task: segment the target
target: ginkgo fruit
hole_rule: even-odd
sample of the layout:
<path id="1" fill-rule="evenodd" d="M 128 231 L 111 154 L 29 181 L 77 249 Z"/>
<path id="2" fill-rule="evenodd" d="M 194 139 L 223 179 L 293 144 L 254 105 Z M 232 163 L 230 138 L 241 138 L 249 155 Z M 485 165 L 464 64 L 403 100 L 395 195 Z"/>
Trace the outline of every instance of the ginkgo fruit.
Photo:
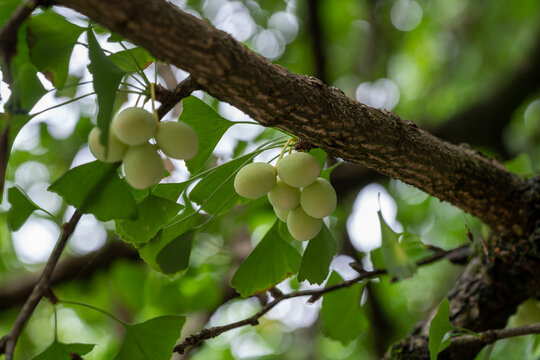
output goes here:
<path id="1" fill-rule="evenodd" d="M 290 211 L 288 210 L 282 210 L 275 207 L 273 208 L 276 215 L 280 220 L 286 223 L 287 222 L 287 218 Z"/>
<path id="2" fill-rule="evenodd" d="M 120 141 L 110 129 L 108 136 L 108 149 L 106 149 L 104 145 L 100 142 L 101 131 L 98 127 L 94 127 L 89 133 L 88 142 L 89 147 L 91 152 L 98 160 L 111 163 L 120 161 L 123 157 L 128 148 L 128 146 Z"/>
<path id="3" fill-rule="evenodd" d="M 283 210 L 290 210 L 298 206 L 300 202 L 300 189 L 289 185 L 284 182 L 279 178 L 278 178 L 274 186 L 268 193 L 268 197 L 269 201 L 275 208 Z"/>
<path id="4" fill-rule="evenodd" d="M 193 129 L 188 124 L 181 122 L 168 121 L 166 122 L 159 122 L 155 138 L 157 144 L 164 154 L 171 158 L 188 160 L 194 157 L 198 151 L 198 140 L 197 135 Z"/>
<path id="5" fill-rule="evenodd" d="M 237 193 L 242 196 L 251 199 L 255 199 L 263 196 L 266 194 L 272 189 L 276 182 L 276 172 L 273 166 L 267 163 L 259 162 L 255 162 L 247 165 L 241 168 L 237 174 L 234 181 L 234 187 Z"/>
<path id="6" fill-rule="evenodd" d="M 336 193 L 332 185 L 325 178 L 318 178 L 315 182 L 310 185 L 303 188 L 300 195 L 300 201 L 302 209 L 309 215 L 315 218 L 323 218 L 331 214 L 336 209 L 337 199 Z"/>
<path id="7" fill-rule="evenodd" d="M 133 187 L 137 189 L 144 189 L 159 182 L 162 178 L 164 174 L 164 163 L 155 146 L 149 143 L 142 144 L 144 145 L 133 146 L 129 148 L 124 156 L 123 161 L 125 176 L 126 181 Z"/>
<path id="8" fill-rule="evenodd" d="M 322 228 L 323 220 L 321 219 L 314 218 L 305 213 L 301 206 L 289 211 L 287 219 L 287 225 L 289 232 L 294 239 L 301 241 L 305 241 L 309 240 L 313 238 L 319 233 Z"/>
<path id="9" fill-rule="evenodd" d="M 313 183 L 318 177 L 320 173 L 320 166 L 318 161 L 310 154 L 303 152 L 296 152 L 281 159 L 277 165 L 277 172 L 280 178 L 287 184 L 294 187 L 304 187 Z"/>
<path id="10" fill-rule="evenodd" d="M 155 135 L 157 126 L 156 120 L 152 114 L 144 109 L 135 107 L 130 107 L 121 111 L 112 122 L 111 127 L 118 139 L 124 143 L 132 146 L 144 144 Z"/>

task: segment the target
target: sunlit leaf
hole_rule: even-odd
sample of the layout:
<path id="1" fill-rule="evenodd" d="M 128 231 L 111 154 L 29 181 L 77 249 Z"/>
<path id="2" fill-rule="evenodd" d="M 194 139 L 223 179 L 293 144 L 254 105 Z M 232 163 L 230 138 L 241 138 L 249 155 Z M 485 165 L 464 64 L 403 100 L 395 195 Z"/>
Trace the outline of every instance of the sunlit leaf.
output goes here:
<path id="1" fill-rule="evenodd" d="M 173 201 L 160 197 L 149 195 L 137 205 L 139 214 L 138 218 L 134 220 L 122 220 L 116 221 L 116 232 L 124 241 L 132 243 L 138 246 L 148 241 L 155 236 L 157 232 L 175 216 L 176 216 L 183 206 Z"/>
<path id="2" fill-rule="evenodd" d="M 190 183 L 190 181 L 179 183 L 161 183 L 156 185 L 152 190 L 152 194 L 156 196 L 171 200 L 172 201 L 177 201 L 180 196 L 185 190 Z"/>
<path id="3" fill-rule="evenodd" d="M 28 44 L 30 52 L 30 57 L 33 63 L 57 89 L 61 89 L 64 85 L 68 72 L 70 58 L 75 43 L 85 29 L 66 21 L 63 17 L 52 11 L 48 10 L 29 19 L 28 30 Z"/>
<path id="4" fill-rule="evenodd" d="M 234 188 L 234 182 L 235 174 L 238 169 L 250 162 L 254 155 L 248 154 L 219 166 L 211 173 L 203 178 L 190 192 L 189 197 L 192 201 L 202 206 L 203 210 L 209 213 L 214 214 L 221 210 L 225 210 L 232 207 L 241 198 L 236 192 Z"/>
<path id="5" fill-rule="evenodd" d="M 400 279 L 408 278 L 413 275 L 416 270 L 416 265 L 407 255 L 399 242 L 400 235 L 394 232 L 386 223 L 383 218 L 380 209 L 378 215 L 381 228 L 381 234 L 382 238 L 381 251 L 382 257 L 389 274 Z"/>
<path id="6" fill-rule="evenodd" d="M 152 56 L 145 49 L 138 47 L 134 48 L 117 52 L 108 56 L 116 65 L 126 73 L 134 73 L 149 66 L 154 60 Z"/>
<path id="7" fill-rule="evenodd" d="M 322 303 L 321 314 L 323 325 L 323 332 L 328 337 L 346 344 L 357 338 L 360 333 L 367 327 L 367 321 L 360 307 L 360 299 L 365 285 L 359 284 L 355 284 L 349 287 L 337 290 L 324 294 Z M 332 272 L 326 286 L 327 287 L 334 285 L 343 281 L 343 280 L 336 272 Z"/>
<path id="8" fill-rule="evenodd" d="M 97 124 L 101 131 L 101 143 L 106 145 L 108 137 L 109 125 L 111 120 L 118 87 L 125 73 L 119 68 L 115 64 L 112 60 L 105 55 L 96 39 L 92 30 L 89 28 L 87 32 L 88 36 L 89 52 L 90 64 L 88 68 L 93 77 L 94 89 L 97 95 L 98 109 Z"/>
<path id="9" fill-rule="evenodd" d="M 329 229 L 324 224 L 322 231 L 314 238 L 310 240 L 302 258 L 300 269 L 297 277 L 299 281 L 307 280 L 312 284 L 316 283 L 321 284 L 326 278 L 328 276 L 330 264 L 336 252 L 336 243 L 334 238 Z"/>
<path id="10" fill-rule="evenodd" d="M 186 161 L 186 165 L 191 174 L 195 174 L 202 168 L 213 151 L 215 147 L 223 135 L 234 123 L 223 118 L 201 100 L 193 96 L 183 99 L 183 110 L 179 120 L 185 122 L 191 126 L 197 134 L 199 142 L 199 150 L 197 154 L 193 159 Z"/>
<path id="11" fill-rule="evenodd" d="M 18 187 L 13 187 L 8 190 L 8 200 L 11 205 L 11 207 L 9 211 L 8 220 L 9 225 L 12 231 L 17 231 L 26 221 L 33 211 L 34 211 L 40 208 L 24 194 Z"/>
<path id="12" fill-rule="evenodd" d="M 142 323 L 126 326 L 126 329 L 123 342 L 119 352 L 114 359 L 117 360 L 168 360 L 171 358 L 174 346 L 177 340 L 180 336 L 180 333 L 185 322 L 185 317 L 181 316 L 163 316 L 148 320 Z"/>
<path id="13" fill-rule="evenodd" d="M 66 344 L 55 341 L 46 349 L 38 355 L 32 358 L 32 360 L 70 360 L 74 358 L 71 354 L 76 354 L 80 356 L 89 353 L 94 348 L 95 344 L 84 344 L 78 343 Z"/>
<path id="14" fill-rule="evenodd" d="M 74 206 L 82 212 L 94 214 L 100 221 L 105 221 L 117 219 L 134 219 L 138 216 L 138 212 L 136 204 L 127 184 L 119 178 L 117 171 L 118 165 L 94 161 L 71 169 L 50 186 L 49 190 L 57 193 L 63 197 L 67 203 Z"/>
<path id="15" fill-rule="evenodd" d="M 432 320 L 430 324 L 429 333 L 429 344 L 430 360 L 436 360 L 439 353 L 444 350 L 446 344 L 443 344 L 443 340 L 446 333 L 452 329 L 449 319 L 449 299 L 444 299 L 439 306 L 436 314 Z"/>
<path id="16" fill-rule="evenodd" d="M 147 263 L 155 270 L 168 274 L 173 274 L 184 270 L 188 267 L 194 233 L 192 229 L 201 223 L 201 216 L 197 214 L 187 215 L 181 214 L 170 222 L 172 223 L 163 229 L 153 238 L 138 249 L 141 257 Z"/>
<path id="17" fill-rule="evenodd" d="M 301 262 L 301 258 L 298 252 L 290 245 L 281 238 L 278 228 L 278 222 L 277 220 L 263 238 L 247 258 L 240 266 L 234 275 L 231 281 L 231 286 L 235 288 L 241 295 L 245 297 L 264 291 L 280 282 L 289 276 L 297 272 Z"/>

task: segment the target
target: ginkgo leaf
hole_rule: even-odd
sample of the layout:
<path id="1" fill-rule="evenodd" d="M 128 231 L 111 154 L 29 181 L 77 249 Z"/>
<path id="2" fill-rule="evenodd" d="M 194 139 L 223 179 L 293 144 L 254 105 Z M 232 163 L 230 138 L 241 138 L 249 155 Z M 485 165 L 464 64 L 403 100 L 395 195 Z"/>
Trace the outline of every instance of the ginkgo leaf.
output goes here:
<path id="1" fill-rule="evenodd" d="M 231 281 L 231 286 L 235 288 L 242 296 L 246 297 L 258 292 L 264 291 L 280 282 L 289 276 L 296 273 L 300 265 L 301 259 L 300 255 L 291 245 L 284 241 L 280 235 L 278 227 L 279 221 L 276 221 L 270 229 L 248 257 L 240 266 L 234 275 Z"/>
<path id="2" fill-rule="evenodd" d="M 186 161 L 186 165 L 191 174 L 195 174 L 200 170 L 212 153 L 220 139 L 230 126 L 234 125 L 234 122 L 227 120 L 218 114 L 210 107 L 196 97 L 190 96 L 182 100 L 183 110 L 179 120 L 189 124 L 197 134 L 199 142 L 199 150 L 196 156 L 190 160 Z"/>
<path id="3" fill-rule="evenodd" d="M 36 204 L 27 197 L 18 187 L 13 187 L 8 190 L 8 200 L 11 205 L 11 207 L 9 211 L 8 220 L 9 225 L 12 231 L 17 231 L 26 221 L 33 211 L 40 209 Z"/>
<path id="4" fill-rule="evenodd" d="M 146 242 L 155 236 L 157 232 L 175 216 L 176 216 L 183 206 L 173 201 L 153 195 L 149 195 L 137 206 L 139 214 L 138 218 L 134 220 L 120 220 L 116 221 L 116 232 L 124 241 L 132 243 L 137 246 Z"/>
<path id="5" fill-rule="evenodd" d="M 437 360 L 437 355 L 447 347 L 447 344 L 443 343 L 443 339 L 447 332 L 453 329 L 450 323 L 449 318 L 449 300 L 445 298 L 441 303 L 436 314 L 433 318 L 430 324 L 429 333 L 429 344 L 430 360 Z"/>
<path id="6" fill-rule="evenodd" d="M 70 360 L 74 358 L 71 354 L 84 355 L 90 352 L 94 348 L 95 344 L 84 344 L 78 343 L 66 344 L 55 341 L 46 349 L 38 355 L 32 358 L 32 360 Z"/>
<path id="7" fill-rule="evenodd" d="M 171 358 L 174 346 L 180 335 L 180 333 L 185 322 L 185 316 L 161 316 L 141 323 L 126 326 L 126 329 L 123 342 L 119 352 L 114 359 L 117 360 L 168 360 Z"/>
<path id="8" fill-rule="evenodd" d="M 407 255 L 399 242 L 400 235 L 393 231 L 386 223 L 383 218 L 380 209 L 378 213 L 381 229 L 382 242 L 381 247 L 381 252 L 384 262 L 389 274 L 400 279 L 411 277 L 416 270 L 416 265 Z"/>
<path id="9" fill-rule="evenodd" d="M 55 192 L 63 197 L 67 203 L 74 206 L 82 212 L 94 214 L 100 220 L 104 221 L 120 219 L 135 219 L 138 214 L 137 206 L 127 184 L 119 178 L 117 171 L 117 165 L 98 161 L 94 161 L 74 168 L 70 170 L 63 175 L 50 186 L 49 190 Z"/>
<path id="10" fill-rule="evenodd" d="M 337 249 L 335 240 L 329 229 L 324 224 L 322 231 L 314 238 L 310 240 L 304 252 L 298 276 L 298 281 L 308 280 L 312 284 L 316 283 L 321 284 L 326 278 L 328 276 L 330 264 L 335 254 Z"/>
<path id="11" fill-rule="evenodd" d="M 360 307 L 360 301 L 364 286 L 363 284 L 354 284 L 354 285 L 327 293 L 323 295 L 321 314 L 323 325 L 323 331 L 326 336 L 330 338 L 341 342 L 345 344 L 357 338 L 360 333 L 367 327 L 367 321 Z M 344 281 L 336 272 L 332 272 L 326 285 L 328 287 Z"/>

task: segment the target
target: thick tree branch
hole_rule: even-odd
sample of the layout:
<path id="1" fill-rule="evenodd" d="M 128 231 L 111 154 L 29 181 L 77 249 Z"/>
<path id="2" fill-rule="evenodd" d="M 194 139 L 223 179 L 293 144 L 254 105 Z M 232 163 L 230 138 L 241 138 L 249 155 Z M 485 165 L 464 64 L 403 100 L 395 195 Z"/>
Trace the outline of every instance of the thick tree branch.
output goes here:
<path id="1" fill-rule="evenodd" d="M 149 50 L 154 56 L 188 71 L 199 84 L 212 95 L 237 107 L 264 125 L 284 129 L 344 160 L 361 164 L 408 183 L 424 191 L 461 208 L 501 231 L 512 231 L 521 236 L 529 234 L 534 227 L 530 205 L 525 195 L 527 184 L 524 180 L 506 171 L 502 165 L 472 150 L 447 143 L 418 128 L 411 122 L 403 121 L 393 113 L 368 107 L 350 99 L 337 89 L 328 87 L 315 78 L 293 74 L 250 51 L 227 34 L 214 28 L 211 24 L 181 11 L 172 4 L 159 0 L 120 0 L 112 3 L 104 0 L 57 0 L 57 3 L 78 11 Z"/>
<path id="2" fill-rule="evenodd" d="M 41 299 L 50 288 L 50 281 L 54 270 L 57 264 L 61 254 L 79 221 L 82 214 L 76 210 L 69 221 L 62 226 L 62 233 L 49 258 L 37 283 L 34 287 L 32 292 L 26 301 L 18 315 L 10 332 L 0 340 L 0 353 L 5 353 L 5 360 L 12 360 L 16 343 L 21 332 Z"/>
<path id="3" fill-rule="evenodd" d="M 284 294 L 274 288 L 270 294 L 275 298 L 265 305 L 256 313 L 250 317 L 230 324 L 204 329 L 198 333 L 189 336 L 180 344 L 175 347 L 173 351 L 183 354 L 186 348 L 200 344 L 202 341 L 216 337 L 227 331 L 247 325 L 257 326 L 260 318 L 282 301 L 293 298 L 309 296 L 311 298 L 307 301 L 313 302 L 317 301 L 320 297 L 327 293 L 351 286 L 364 280 L 378 277 L 387 274 L 387 271 L 383 269 L 367 271 L 360 270 L 360 275 L 352 279 L 330 286 L 324 288 L 307 290 Z M 460 262 L 469 257 L 471 248 L 468 246 L 463 246 L 458 248 L 446 251 L 442 250 L 437 252 L 433 255 L 417 262 L 418 266 L 429 264 L 445 258 L 453 262 Z"/>

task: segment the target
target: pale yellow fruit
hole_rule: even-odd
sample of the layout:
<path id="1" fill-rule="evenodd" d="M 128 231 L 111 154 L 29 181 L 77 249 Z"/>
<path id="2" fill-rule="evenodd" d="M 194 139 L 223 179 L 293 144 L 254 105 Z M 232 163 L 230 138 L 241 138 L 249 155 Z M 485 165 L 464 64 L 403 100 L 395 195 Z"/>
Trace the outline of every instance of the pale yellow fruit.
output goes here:
<path id="1" fill-rule="evenodd" d="M 274 167 L 268 163 L 256 162 L 247 165 L 241 168 L 237 174 L 234 181 L 234 187 L 237 193 L 242 196 L 251 199 L 255 199 L 263 196 L 269 192 L 276 183 L 276 173 Z"/>
<path id="2" fill-rule="evenodd" d="M 300 202 L 303 209 L 307 214 L 315 218 L 323 218 L 331 214 L 336 209 L 337 199 L 336 193 L 333 187 L 326 179 L 318 178 L 314 183 L 302 189 L 300 196 Z"/>
<path id="3" fill-rule="evenodd" d="M 126 181 L 133 187 L 137 189 L 144 189 L 159 182 L 162 178 L 164 174 L 164 163 L 157 151 L 156 146 L 149 143 L 130 147 L 125 154 L 123 161 L 125 176 Z"/>
<path id="4" fill-rule="evenodd" d="M 276 208 L 283 210 L 289 210 L 293 209 L 299 205 L 300 201 L 300 189 L 295 187 L 290 186 L 278 178 L 274 186 L 268 193 L 268 198 L 270 203 Z"/>
<path id="5" fill-rule="evenodd" d="M 286 222 L 287 222 L 287 218 L 290 211 L 288 210 L 283 210 L 273 207 L 275 208 L 273 208 L 276 215 L 281 221 Z"/>
<path id="6" fill-rule="evenodd" d="M 305 241 L 309 240 L 313 238 L 319 233 L 322 228 L 323 220 L 321 219 L 314 218 L 306 214 L 300 206 L 290 211 L 287 218 L 287 226 L 289 231 L 293 238 L 300 241 Z"/>
<path id="7" fill-rule="evenodd" d="M 320 173 L 320 166 L 317 160 L 310 154 L 302 152 L 297 152 L 285 157 L 278 162 L 277 168 L 277 172 L 280 178 L 287 184 L 294 187 L 304 187 L 310 185 L 316 180 Z"/>
<path id="8" fill-rule="evenodd" d="M 136 145 L 142 145 L 155 135 L 157 126 L 154 116 L 149 112 L 141 108 L 131 107 L 121 111 L 113 121 L 111 127 L 118 139 L 126 144 L 133 146 Z"/>
<path id="9" fill-rule="evenodd" d="M 176 122 L 171 121 L 159 123 L 155 137 L 157 144 L 164 154 L 172 158 L 188 160 L 194 157 L 198 151 L 198 140 L 197 135 L 193 129 L 187 124 L 183 122 Z"/>
<path id="10" fill-rule="evenodd" d="M 89 148 L 92 153 L 98 160 L 111 163 L 121 161 L 124 155 L 128 148 L 126 144 L 120 142 L 113 132 L 109 129 L 108 140 L 108 147 L 107 152 L 104 145 L 100 141 L 101 131 L 98 127 L 94 127 L 89 133 L 88 142 Z"/>

